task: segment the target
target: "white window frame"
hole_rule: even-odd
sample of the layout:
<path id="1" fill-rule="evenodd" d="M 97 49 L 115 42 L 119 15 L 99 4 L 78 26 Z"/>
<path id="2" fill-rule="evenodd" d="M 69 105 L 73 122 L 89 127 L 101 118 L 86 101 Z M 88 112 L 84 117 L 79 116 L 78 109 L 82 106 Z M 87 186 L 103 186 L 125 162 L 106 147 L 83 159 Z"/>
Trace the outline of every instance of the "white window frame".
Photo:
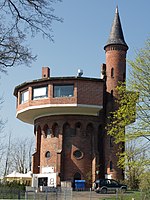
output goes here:
<path id="1" fill-rule="evenodd" d="M 20 93 L 20 104 L 22 104 L 29 101 L 29 90 L 25 90 L 21 92 Z"/>
<path id="2" fill-rule="evenodd" d="M 43 98 L 47 98 L 48 96 L 48 86 L 43 86 L 45 87 L 37 87 L 33 88 L 33 100 Z"/>

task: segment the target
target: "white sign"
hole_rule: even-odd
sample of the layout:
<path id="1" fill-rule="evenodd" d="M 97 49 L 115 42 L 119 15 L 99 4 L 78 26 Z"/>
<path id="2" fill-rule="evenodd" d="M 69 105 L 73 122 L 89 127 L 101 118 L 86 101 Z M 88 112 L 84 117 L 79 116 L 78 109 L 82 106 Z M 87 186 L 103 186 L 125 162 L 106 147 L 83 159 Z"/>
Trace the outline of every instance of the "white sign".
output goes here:
<path id="1" fill-rule="evenodd" d="M 48 167 L 42 167 L 42 173 L 53 173 L 54 171 L 54 167 L 52 166 Z"/>

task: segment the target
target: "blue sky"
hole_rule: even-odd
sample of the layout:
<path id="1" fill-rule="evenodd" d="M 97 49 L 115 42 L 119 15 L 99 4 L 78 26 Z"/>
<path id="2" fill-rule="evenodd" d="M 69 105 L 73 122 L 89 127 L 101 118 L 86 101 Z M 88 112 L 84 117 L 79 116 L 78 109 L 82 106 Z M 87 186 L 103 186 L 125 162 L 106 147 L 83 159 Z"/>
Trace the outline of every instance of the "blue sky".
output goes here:
<path id="1" fill-rule="evenodd" d="M 115 12 L 116 5 L 118 5 L 123 30 L 126 43 L 128 44 L 129 48 L 127 56 L 128 59 L 134 59 L 136 50 L 144 46 L 145 40 L 149 37 L 150 31 L 150 26 L 149 22 L 150 16 L 150 1 L 148 0 L 140 1 L 142 0 L 67 0 L 63 0 L 63 2 L 54 5 L 56 15 L 65 19 L 63 23 L 53 23 L 52 27 L 55 41 L 54 43 L 45 40 L 39 35 L 34 38 L 27 41 L 31 48 L 34 54 L 38 55 L 37 61 L 33 63 L 31 68 L 24 66 L 8 69 L 8 75 L 1 74 L 0 85 L 0 91 L 4 98 L 4 103 L 1 112 L 2 119 L 8 119 L 4 132 L 7 134 L 11 131 L 13 137 L 28 137 L 33 136 L 33 125 L 28 125 L 16 119 L 16 100 L 13 94 L 14 88 L 21 83 L 31 80 L 41 78 L 41 70 L 42 66 L 49 66 L 51 70 L 51 76 L 73 76 L 77 74 L 77 69 L 83 69 L 84 73 L 83 76 L 90 77 L 100 77 L 100 67 L 102 63 L 105 63 L 105 53 L 103 48 L 107 41 L 110 31 Z"/>

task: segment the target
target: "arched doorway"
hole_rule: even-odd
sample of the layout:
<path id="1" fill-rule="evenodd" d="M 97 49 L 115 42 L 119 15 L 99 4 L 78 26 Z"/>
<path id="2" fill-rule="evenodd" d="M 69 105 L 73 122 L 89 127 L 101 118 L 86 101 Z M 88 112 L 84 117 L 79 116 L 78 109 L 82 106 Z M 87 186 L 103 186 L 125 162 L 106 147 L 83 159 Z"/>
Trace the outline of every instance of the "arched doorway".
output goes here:
<path id="1" fill-rule="evenodd" d="M 75 189 L 75 180 L 81 180 L 81 174 L 78 172 L 77 171 L 74 175 L 74 177 L 72 185 L 73 189 Z"/>
<path id="2" fill-rule="evenodd" d="M 74 175 L 74 180 L 81 180 L 81 174 L 78 172 L 77 171 Z"/>

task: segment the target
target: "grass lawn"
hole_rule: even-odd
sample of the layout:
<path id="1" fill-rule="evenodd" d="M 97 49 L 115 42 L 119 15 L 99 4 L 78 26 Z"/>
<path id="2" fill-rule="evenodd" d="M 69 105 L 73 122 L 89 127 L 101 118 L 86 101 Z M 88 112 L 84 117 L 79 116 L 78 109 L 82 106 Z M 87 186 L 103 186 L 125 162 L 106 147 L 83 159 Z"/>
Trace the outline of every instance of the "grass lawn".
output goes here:
<path id="1" fill-rule="evenodd" d="M 131 199 L 138 200 L 149 200 L 149 196 L 145 196 L 145 194 L 138 191 L 127 191 L 126 193 L 122 194 L 116 194 L 116 196 L 112 197 L 104 198 L 100 200 L 133 200 Z"/>

